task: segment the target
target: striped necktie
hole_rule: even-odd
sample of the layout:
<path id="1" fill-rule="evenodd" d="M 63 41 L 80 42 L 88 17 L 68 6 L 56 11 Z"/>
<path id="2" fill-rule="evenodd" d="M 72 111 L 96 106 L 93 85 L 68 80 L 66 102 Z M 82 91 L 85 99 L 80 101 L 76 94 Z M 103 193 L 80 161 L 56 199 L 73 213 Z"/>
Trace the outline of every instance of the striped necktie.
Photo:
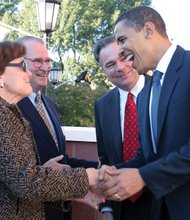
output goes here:
<path id="1" fill-rule="evenodd" d="M 48 118 L 43 106 L 41 96 L 38 92 L 36 95 L 35 101 L 36 107 L 36 108 L 38 111 L 40 115 L 45 123 L 51 134 L 51 135 L 53 138 L 56 144 L 57 147 L 58 145 L 56 135 L 54 130 Z"/>

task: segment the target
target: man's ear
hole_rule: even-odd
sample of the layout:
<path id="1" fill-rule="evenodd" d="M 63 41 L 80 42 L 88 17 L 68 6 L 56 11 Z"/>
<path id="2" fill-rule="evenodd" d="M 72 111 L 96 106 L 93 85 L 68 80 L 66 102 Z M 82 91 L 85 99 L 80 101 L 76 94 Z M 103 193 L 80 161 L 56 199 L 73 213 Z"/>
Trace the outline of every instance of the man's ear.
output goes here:
<path id="1" fill-rule="evenodd" d="M 155 30 L 155 25 L 151 22 L 146 22 L 144 25 L 144 29 L 145 37 L 147 38 L 151 38 Z"/>

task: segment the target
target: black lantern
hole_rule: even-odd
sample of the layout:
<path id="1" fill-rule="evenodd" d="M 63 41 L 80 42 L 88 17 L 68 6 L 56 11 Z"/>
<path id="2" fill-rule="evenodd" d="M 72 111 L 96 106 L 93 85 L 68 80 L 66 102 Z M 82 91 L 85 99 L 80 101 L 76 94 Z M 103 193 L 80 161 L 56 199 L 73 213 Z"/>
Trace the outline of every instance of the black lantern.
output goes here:
<path id="1" fill-rule="evenodd" d="M 58 84 L 60 82 L 62 73 L 62 69 L 59 67 L 52 67 L 52 68 L 49 75 L 49 80 L 54 86 Z"/>

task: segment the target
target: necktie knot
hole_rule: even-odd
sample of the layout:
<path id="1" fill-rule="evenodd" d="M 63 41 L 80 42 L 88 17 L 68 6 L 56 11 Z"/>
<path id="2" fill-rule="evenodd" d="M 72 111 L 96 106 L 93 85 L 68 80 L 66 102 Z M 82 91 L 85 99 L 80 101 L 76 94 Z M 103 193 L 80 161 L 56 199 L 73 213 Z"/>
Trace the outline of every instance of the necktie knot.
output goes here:
<path id="1" fill-rule="evenodd" d="M 136 107 L 135 103 L 133 99 L 133 94 L 129 92 L 128 95 L 125 108 L 125 114 L 131 114 L 131 111 L 136 111 Z"/>
<path id="2" fill-rule="evenodd" d="M 128 94 L 128 100 L 133 100 L 133 95 L 130 91 Z"/>
<path id="3" fill-rule="evenodd" d="M 42 102 L 41 101 L 41 97 L 39 93 L 37 93 L 35 98 L 35 102 L 38 103 Z"/>
<path id="4" fill-rule="evenodd" d="M 158 82 L 160 82 L 161 79 L 163 74 L 159 71 L 157 70 L 155 70 L 153 74 L 153 83 Z"/>

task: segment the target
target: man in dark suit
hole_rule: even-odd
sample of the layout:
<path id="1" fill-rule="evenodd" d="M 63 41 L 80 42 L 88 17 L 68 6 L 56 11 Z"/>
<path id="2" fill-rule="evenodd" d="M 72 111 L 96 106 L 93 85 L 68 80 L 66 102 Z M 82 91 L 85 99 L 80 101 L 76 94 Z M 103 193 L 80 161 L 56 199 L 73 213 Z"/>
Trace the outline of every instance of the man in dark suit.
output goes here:
<path id="1" fill-rule="evenodd" d="M 62 131 L 61 126 L 61 122 L 57 110 L 56 105 L 46 96 L 39 91 L 47 86 L 49 73 L 51 68 L 51 60 L 49 56 L 48 51 L 41 39 L 29 36 L 27 36 L 20 39 L 26 48 L 26 52 L 25 59 L 27 63 L 27 67 L 32 74 L 31 79 L 31 84 L 33 89 L 33 93 L 29 97 L 25 98 L 18 103 L 18 105 L 22 112 L 24 117 L 29 121 L 32 128 L 33 133 L 37 146 L 40 157 L 40 160 L 42 164 L 55 157 L 59 155 L 65 155 L 61 163 L 67 164 L 73 167 L 97 167 L 98 163 L 94 161 L 81 160 L 74 158 L 69 158 L 65 153 L 65 137 Z M 46 206 L 46 220 L 50 220 L 54 219 L 59 220 L 63 220 L 70 219 L 70 214 L 62 212 Z M 36 108 L 36 94 L 40 94 L 42 102 L 43 108 L 50 124 L 51 128 L 52 129 L 48 129 L 48 127 L 44 120 L 41 116 Z M 50 130 L 55 133 L 52 134 Z M 55 139 L 52 137 L 55 136 Z"/>
<path id="2" fill-rule="evenodd" d="M 138 103 L 139 126 L 140 134 L 141 146 L 138 150 L 137 155 L 133 160 L 128 163 L 119 165 L 118 167 L 137 167 L 132 169 L 118 169 L 115 173 L 115 177 L 108 182 L 110 189 L 106 191 L 106 184 L 103 188 L 105 191 L 106 196 L 114 198 L 114 194 L 117 194 L 121 200 L 127 198 L 140 190 L 146 185 L 154 194 L 152 214 L 152 219 L 157 220 L 181 220 L 190 220 L 190 214 L 189 208 L 190 200 L 190 131 L 190 52 L 182 48 L 171 43 L 167 36 L 165 24 L 158 12 L 151 8 L 147 7 L 136 7 L 124 13 L 118 18 L 115 28 L 115 34 L 119 47 L 120 52 L 125 54 L 126 57 L 133 60 L 133 67 L 141 74 L 150 69 L 153 70 L 153 80 L 145 86 L 139 96 Z M 159 94 L 158 89 L 155 93 L 155 77 L 158 71 L 161 73 L 159 83 L 157 84 L 160 89 L 160 96 L 157 111 L 152 112 L 153 107 L 152 104 L 155 99 L 155 94 Z M 154 133 L 153 115 L 157 112 L 157 132 Z"/>
<path id="3" fill-rule="evenodd" d="M 95 121 L 97 138 L 98 152 L 101 164 L 114 165 L 123 162 L 123 150 L 124 128 L 125 105 L 129 92 L 133 94 L 133 98 L 135 102 L 138 94 L 145 84 L 145 77 L 138 74 L 137 71 L 132 68 L 130 64 L 126 65 L 124 56 L 118 56 L 118 46 L 114 36 L 111 36 L 104 38 L 97 43 L 94 48 L 94 55 L 96 60 L 99 64 L 107 77 L 116 87 L 98 99 L 95 103 Z M 151 207 L 151 196 L 149 192 L 145 192 L 134 202 L 128 199 L 122 202 L 107 202 L 106 204 L 102 204 L 101 210 L 102 212 L 103 220 L 113 219 L 116 220 L 126 220 L 124 219 L 133 220 L 146 220 L 150 219 L 149 211 Z"/>

